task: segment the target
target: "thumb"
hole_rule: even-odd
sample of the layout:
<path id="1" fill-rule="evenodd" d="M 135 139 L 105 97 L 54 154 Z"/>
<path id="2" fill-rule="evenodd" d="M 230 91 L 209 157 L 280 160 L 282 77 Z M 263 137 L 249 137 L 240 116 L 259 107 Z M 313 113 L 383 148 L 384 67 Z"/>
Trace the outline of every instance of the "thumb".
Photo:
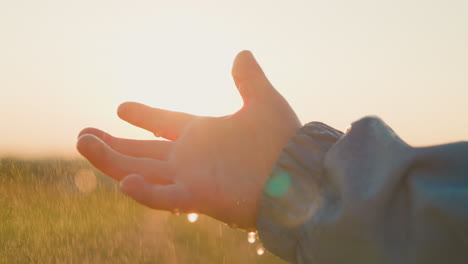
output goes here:
<path id="1" fill-rule="evenodd" d="M 264 96 L 274 89 L 261 68 L 250 51 L 244 50 L 237 55 L 234 61 L 232 69 L 232 76 L 234 80 L 235 84 L 241 95 L 245 104 L 247 104 L 250 100 L 263 97 Z"/>

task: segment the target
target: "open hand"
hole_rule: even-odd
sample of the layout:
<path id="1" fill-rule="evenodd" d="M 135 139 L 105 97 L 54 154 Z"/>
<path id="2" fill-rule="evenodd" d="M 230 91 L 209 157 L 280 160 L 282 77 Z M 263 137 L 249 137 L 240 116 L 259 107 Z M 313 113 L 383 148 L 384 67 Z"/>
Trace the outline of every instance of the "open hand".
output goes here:
<path id="1" fill-rule="evenodd" d="M 169 140 L 134 140 L 117 138 L 95 128 L 87 128 L 81 131 L 77 145 L 78 151 L 97 168 L 109 176 L 121 182 L 121 190 L 137 201 L 152 208 L 173 211 L 204 213 L 225 222 L 247 229 L 255 228 L 258 203 L 265 183 L 283 146 L 300 126 L 299 120 L 287 102 L 272 86 L 250 52 L 244 51 L 237 55 L 233 65 L 232 74 L 237 87 L 244 101 L 243 107 L 232 115 L 220 117 L 204 117 L 154 108 L 131 102 L 123 103 L 118 110 L 119 118 Z"/>

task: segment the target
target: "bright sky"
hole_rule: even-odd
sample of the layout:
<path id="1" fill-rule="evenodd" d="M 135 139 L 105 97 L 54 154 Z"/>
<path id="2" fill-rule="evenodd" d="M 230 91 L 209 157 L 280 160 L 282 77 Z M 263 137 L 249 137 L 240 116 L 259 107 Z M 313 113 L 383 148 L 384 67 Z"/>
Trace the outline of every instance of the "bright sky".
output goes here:
<path id="1" fill-rule="evenodd" d="M 287 98 L 303 122 L 319 120 L 341 129 L 362 116 L 372 114 L 380 116 L 407 142 L 418 145 L 434 144 L 468 139 L 468 0 L 395 0 L 391 1 L 359 0 L 300 1 L 248 0 L 237 1 L 83 0 L 0 0 L 0 155 L 75 155 L 76 136 L 83 127 L 95 126 L 121 137 L 150 138 L 151 134 L 132 127 L 117 119 L 116 108 L 123 101 L 138 101 L 157 107 L 206 115 L 222 115 L 231 113 L 242 105 L 230 76 L 231 63 L 238 51 L 248 49 L 254 53 L 275 87 Z"/>

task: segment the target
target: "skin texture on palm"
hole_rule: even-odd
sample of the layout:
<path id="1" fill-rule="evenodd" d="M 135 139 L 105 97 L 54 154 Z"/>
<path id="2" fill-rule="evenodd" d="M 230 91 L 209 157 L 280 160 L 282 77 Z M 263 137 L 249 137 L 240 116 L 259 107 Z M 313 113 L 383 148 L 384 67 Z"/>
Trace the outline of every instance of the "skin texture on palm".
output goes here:
<path id="1" fill-rule="evenodd" d="M 134 140 L 117 138 L 95 128 L 86 128 L 80 133 L 77 145 L 78 151 L 97 168 L 109 176 L 121 182 L 121 190 L 140 203 L 155 209 L 186 212 L 194 212 L 206 214 L 224 222 L 246 229 L 255 229 L 256 218 L 258 203 L 265 183 L 283 146 L 301 125 L 296 115 L 287 102 L 272 86 L 251 53 L 245 50 L 237 55 L 233 65 L 232 76 L 244 102 L 243 108 L 231 115 L 222 117 L 204 117 L 154 108 L 133 102 L 123 103 L 118 110 L 119 118 L 169 140 Z"/>

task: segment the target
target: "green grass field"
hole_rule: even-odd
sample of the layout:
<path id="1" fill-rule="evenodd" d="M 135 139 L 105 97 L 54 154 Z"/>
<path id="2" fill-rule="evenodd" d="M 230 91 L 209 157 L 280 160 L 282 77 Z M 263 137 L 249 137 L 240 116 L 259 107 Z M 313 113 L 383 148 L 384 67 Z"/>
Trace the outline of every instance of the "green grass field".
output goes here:
<path id="1" fill-rule="evenodd" d="M 268 253 L 260 256 L 255 252 L 259 242 L 250 245 L 247 241 L 247 233 L 240 230 L 233 230 L 226 225 L 203 215 L 194 223 L 189 223 L 185 215 L 176 216 L 169 213 L 147 209 L 121 194 L 116 183 L 92 168 L 88 163 L 82 160 L 25 160 L 0 158 L 0 263 L 285 263 Z"/>

